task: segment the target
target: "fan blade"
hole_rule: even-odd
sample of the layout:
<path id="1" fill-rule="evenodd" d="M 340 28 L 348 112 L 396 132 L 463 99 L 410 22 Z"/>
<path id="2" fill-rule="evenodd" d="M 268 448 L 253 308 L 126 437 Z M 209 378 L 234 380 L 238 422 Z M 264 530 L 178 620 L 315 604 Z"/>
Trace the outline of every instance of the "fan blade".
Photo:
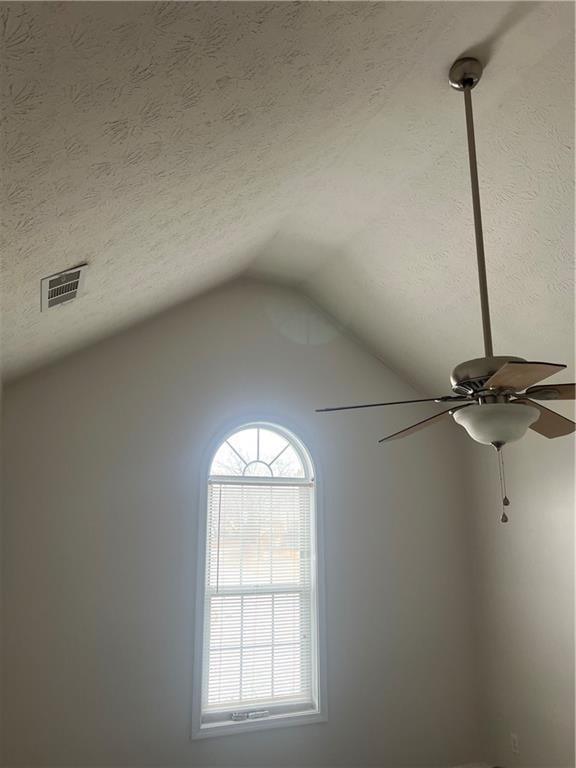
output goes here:
<path id="1" fill-rule="evenodd" d="M 378 441 L 380 443 L 403 437 L 424 428 L 434 422 L 462 408 L 470 407 L 471 403 L 469 405 L 465 405 L 443 411 L 413 425 L 383 438 Z"/>
<path id="2" fill-rule="evenodd" d="M 519 392 L 536 383 L 566 368 L 564 364 L 556 364 L 537 362 L 510 362 L 505 364 L 495 373 L 489 378 L 485 385 L 486 388 L 495 389 L 507 389 Z"/>
<path id="3" fill-rule="evenodd" d="M 532 406 L 537 408 L 540 412 L 540 418 L 529 428 L 550 439 L 570 434 L 576 430 L 576 423 L 556 412 L 549 409 L 544 406 L 529 399 L 523 399 L 514 400 L 513 402 Z"/>
<path id="4" fill-rule="evenodd" d="M 456 401 L 460 402 L 465 400 L 468 398 L 455 396 L 441 396 L 443 397 L 410 400 L 374 403 L 347 406 L 320 408 L 315 410 L 317 412 L 330 412 L 377 407 L 392 405 L 409 404 L 425 402 L 445 402 Z"/>
<path id="5" fill-rule="evenodd" d="M 576 384 L 573 383 L 569 384 L 546 385 L 531 387 L 525 392 L 526 396 L 540 400 L 574 400 L 576 397 Z"/>

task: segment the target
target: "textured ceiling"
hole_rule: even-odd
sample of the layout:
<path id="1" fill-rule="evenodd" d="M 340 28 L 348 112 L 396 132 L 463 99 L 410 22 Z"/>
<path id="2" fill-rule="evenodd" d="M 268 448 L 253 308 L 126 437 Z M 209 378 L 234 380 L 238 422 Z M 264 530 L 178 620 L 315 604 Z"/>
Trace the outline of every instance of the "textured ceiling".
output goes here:
<path id="1" fill-rule="evenodd" d="M 482 353 L 467 169 L 462 97 L 447 87 L 445 74 L 454 57 L 475 50 L 489 63 L 475 95 L 479 160 L 496 352 L 538 359 L 573 360 L 574 6 L 570 3 L 403 2 L 381 3 L 77 3 L 1 4 L 3 207 L 3 365 L 12 376 L 243 272 L 296 283 L 393 366 L 424 389 L 443 389 L 451 366 Z M 43 276 L 86 260 L 89 264 L 86 296 L 46 315 L 39 312 L 39 281 Z"/>

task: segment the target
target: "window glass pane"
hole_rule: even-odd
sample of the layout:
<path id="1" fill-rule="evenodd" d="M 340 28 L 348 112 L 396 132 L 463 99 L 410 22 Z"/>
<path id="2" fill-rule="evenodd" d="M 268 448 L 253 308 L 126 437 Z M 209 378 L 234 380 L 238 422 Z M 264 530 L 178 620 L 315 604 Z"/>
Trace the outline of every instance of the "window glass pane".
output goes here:
<path id="1" fill-rule="evenodd" d="M 301 638 L 302 602 L 300 593 L 275 594 L 274 605 L 274 633 L 275 641 L 281 645 L 299 642 Z"/>
<path id="2" fill-rule="evenodd" d="M 242 642 L 245 647 L 257 645 L 271 645 L 272 641 L 273 611 L 273 596 L 269 594 L 265 595 L 258 595 L 246 596 L 243 601 Z"/>
<path id="3" fill-rule="evenodd" d="M 311 490 L 305 486 L 245 486 L 239 485 L 213 485 L 210 522 L 210 536 L 208 557 L 210 582 L 217 587 L 279 584 L 297 584 L 303 579 L 302 566 L 310 560 L 310 511 L 308 497 Z"/>
<path id="4" fill-rule="evenodd" d="M 209 663 L 209 676 L 208 705 L 216 705 L 223 702 L 232 703 L 240 701 L 240 682 L 241 654 L 240 649 L 215 649 L 210 652 Z"/>
<path id="5" fill-rule="evenodd" d="M 211 475 L 242 475 L 246 465 L 232 449 L 229 444 L 225 442 L 219 449 L 216 454 L 213 461 L 210 472 Z"/>
<path id="6" fill-rule="evenodd" d="M 301 668 L 301 650 L 299 644 L 295 644 L 287 646 L 283 646 L 275 650 L 274 659 L 274 673 L 273 682 L 275 695 L 279 696 L 296 695 L 300 693 L 302 687 Z"/>
<path id="7" fill-rule="evenodd" d="M 241 602 L 240 597 L 222 597 L 214 596 L 211 600 L 209 622 L 209 635 L 211 648 L 239 648 L 241 639 Z"/>
<path id="8" fill-rule="evenodd" d="M 268 699 L 272 697 L 272 651 L 271 647 L 260 647 L 246 646 L 243 651 L 242 662 L 242 697 L 245 701 Z"/>
<path id="9" fill-rule="evenodd" d="M 232 446 L 247 463 L 258 459 L 257 448 L 257 428 L 248 428 L 240 431 L 229 437 L 227 442 Z"/>
<path id="10" fill-rule="evenodd" d="M 289 446 L 271 465 L 274 476 L 288 478 L 288 477 L 299 478 L 305 477 L 304 469 L 300 458 L 293 447 Z"/>
<path id="11" fill-rule="evenodd" d="M 260 460 L 269 463 L 273 461 L 289 443 L 286 439 L 277 433 L 267 429 L 260 428 L 259 435 L 259 456 Z"/>

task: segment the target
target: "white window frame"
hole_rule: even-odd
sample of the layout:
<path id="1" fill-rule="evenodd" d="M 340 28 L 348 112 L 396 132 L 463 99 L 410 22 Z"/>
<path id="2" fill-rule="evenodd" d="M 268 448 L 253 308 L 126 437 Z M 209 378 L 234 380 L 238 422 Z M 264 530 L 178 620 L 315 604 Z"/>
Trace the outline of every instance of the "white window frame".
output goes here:
<path id="1" fill-rule="evenodd" d="M 290 726 L 325 722 L 327 718 L 325 597 L 323 520 L 321 508 L 317 468 L 308 449 L 292 430 L 278 423 L 260 420 L 238 423 L 234 428 L 223 431 L 213 440 L 201 473 L 200 501 L 197 519 L 197 557 L 192 694 L 192 740 Z M 256 427 L 271 429 L 289 440 L 298 453 L 308 471 L 307 477 L 302 480 L 303 484 L 313 483 L 314 489 L 312 503 L 314 558 L 312 564 L 314 584 L 315 652 L 313 656 L 313 674 L 315 681 L 316 707 L 310 711 L 275 713 L 276 707 L 266 707 L 274 713 L 264 718 L 229 722 L 202 723 L 202 690 L 204 659 L 205 586 L 206 572 L 208 508 L 208 493 L 211 465 L 216 452 L 225 441 L 241 430 Z M 251 477 L 248 481 L 252 483 L 273 482 L 274 478 Z M 239 480 L 238 475 L 227 479 L 236 484 Z M 276 482 L 281 484 L 283 479 L 277 477 Z M 227 480 L 222 475 L 219 480 Z"/>

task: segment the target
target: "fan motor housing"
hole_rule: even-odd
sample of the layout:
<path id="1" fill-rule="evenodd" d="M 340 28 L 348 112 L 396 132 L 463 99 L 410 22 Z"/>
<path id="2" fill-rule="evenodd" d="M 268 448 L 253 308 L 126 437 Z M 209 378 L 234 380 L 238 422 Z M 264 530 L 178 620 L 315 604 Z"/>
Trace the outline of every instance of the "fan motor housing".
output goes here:
<path id="1" fill-rule="evenodd" d="M 474 395 L 483 391 L 486 381 L 504 365 L 509 362 L 525 362 L 524 358 L 512 356 L 493 356 L 469 360 L 461 363 L 456 366 L 452 372 L 451 377 L 452 390 L 457 394 L 464 395 Z"/>

